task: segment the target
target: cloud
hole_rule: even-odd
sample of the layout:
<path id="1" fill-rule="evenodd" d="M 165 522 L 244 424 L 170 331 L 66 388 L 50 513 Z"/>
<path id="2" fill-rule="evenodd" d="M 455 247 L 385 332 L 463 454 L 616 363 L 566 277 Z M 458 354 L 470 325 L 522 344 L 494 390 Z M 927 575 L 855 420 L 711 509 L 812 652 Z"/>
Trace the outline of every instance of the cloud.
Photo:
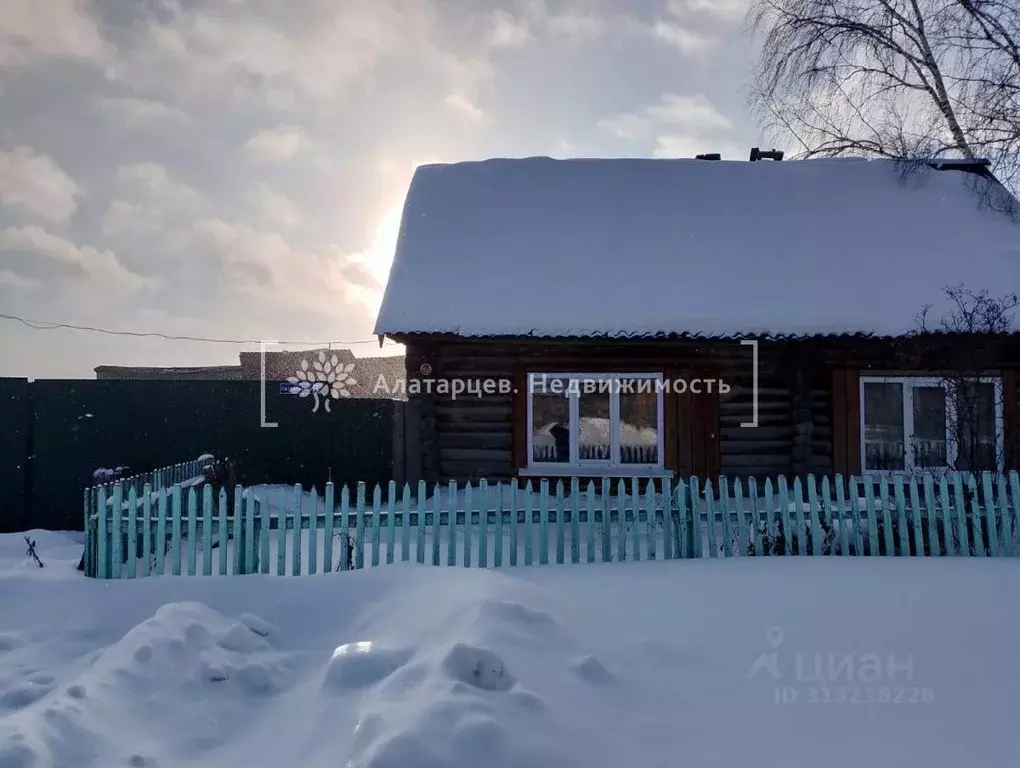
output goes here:
<path id="1" fill-rule="evenodd" d="M 11 151 L 0 151 L 0 204 L 20 207 L 50 221 L 63 221 L 73 214 L 77 206 L 76 198 L 84 193 L 80 186 L 51 158 L 27 146 L 20 146 Z"/>
<path id="2" fill-rule="evenodd" d="M 20 275 L 9 269 L 2 269 L 0 272 L 0 286 L 4 286 L 21 290 L 30 289 L 39 287 L 42 284 L 37 280 Z"/>
<path id="3" fill-rule="evenodd" d="M 117 259 L 114 253 L 108 250 L 99 250 L 90 246 L 79 246 L 38 226 L 31 225 L 19 227 L 10 227 L 0 230 L 0 250 L 25 254 L 39 258 L 65 276 L 77 280 L 93 280 L 101 282 L 109 288 L 135 290 L 151 285 L 149 280 L 125 268 Z"/>
<path id="4" fill-rule="evenodd" d="M 707 24 L 717 33 L 721 28 L 732 24 L 744 16 L 748 8 L 746 0 L 668 0 L 665 6 L 665 16 L 656 18 L 649 30 L 654 38 L 673 47 L 687 57 L 695 58 L 704 56 L 716 48 L 720 42 L 717 34 L 707 32 L 702 28 Z"/>
<path id="5" fill-rule="evenodd" d="M 599 121 L 599 126 L 617 138 L 629 141 L 652 141 L 654 157 L 690 157 L 706 152 L 733 154 L 741 152 L 727 136 L 734 128 L 733 122 L 719 111 L 709 99 L 701 93 L 688 97 L 665 92 L 656 103 L 634 112 L 617 114 Z"/>
<path id="6" fill-rule="evenodd" d="M 245 152 L 252 161 L 260 163 L 277 163 L 290 159 L 311 147 L 311 142 L 306 132 L 301 128 L 296 126 L 280 125 L 273 129 L 262 130 L 250 138 L 244 146 Z"/>
<path id="7" fill-rule="evenodd" d="M 662 134 L 655 137 L 655 145 L 651 155 L 657 158 L 692 158 L 699 154 L 713 152 L 717 152 L 725 159 L 736 159 L 743 150 L 734 144 L 726 141 L 720 141 L 700 136 L 694 136 L 682 134 Z"/>
<path id="8" fill-rule="evenodd" d="M 470 121 L 476 123 L 480 123 L 484 121 L 485 115 L 483 111 L 469 98 L 463 94 L 459 93 L 450 94 L 444 99 L 444 103 L 453 110 Z"/>
<path id="9" fill-rule="evenodd" d="M 494 48 L 517 48 L 537 41 L 585 43 L 598 39 L 613 26 L 609 19 L 578 5 L 571 5 L 559 10 L 551 10 L 547 0 L 520 0 L 518 13 L 514 14 L 504 9 L 494 10 L 489 20 L 488 44 Z"/>
<path id="10" fill-rule="evenodd" d="M 653 33 L 656 38 L 674 47 L 685 55 L 693 57 L 699 56 L 715 48 L 718 42 L 716 38 L 698 32 L 673 21 L 657 20 L 653 26 Z"/>
<path id="11" fill-rule="evenodd" d="M 203 4 L 165 3 L 158 15 L 152 12 L 126 44 L 126 57 L 109 71 L 112 78 L 142 88 L 169 88 L 182 97 L 217 102 L 247 97 L 281 110 L 304 100 L 331 100 L 343 95 L 352 86 L 362 86 L 382 62 L 401 60 L 415 66 L 417 72 L 449 72 L 450 55 L 441 38 L 439 20 L 434 2 L 406 2 L 399 0 L 336 3 L 331 0 L 303 0 L 299 10 L 272 0 L 251 0 L 243 3 L 230 0 L 210 0 Z"/>
<path id="12" fill-rule="evenodd" d="M 491 20 L 491 29 L 489 35 L 489 45 L 498 48 L 517 48 L 535 40 L 526 17 L 517 17 L 503 9 L 499 9 L 493 12 Z"/>
<path id="13" fill-rule="evenodd" d="M 116 179 L 119 184 L 131 187 L 145 193 L 149 200 L 165 209 L 177 210 L 198 208 L 203 204 L 204 198 L 198 191 L 185 184 L 173 181 L 164 167 L 151 161 L 118 167 Z"/>
<path id="14" fill-rule="evenodd" d="M 101 63 L 109 56 L 110 50 L 103 38 L 93 17 L 90 0 L 4 0 L 0 14 L 0 68 L 9 67 L 31 66 L 45 60 L 74 60 Z"/>
<path id="15" fill-rule="evenodd" d="M 287 197 L 277 192 L 268 185 L 263 183 L 255 186 L 247 195 L 248 201 L 259 209 L 260 215 L 271 220 L 284 225 L 291 226 L 299 223 L 305 218 L 299 206 Z"/>
<path id="16" fill-rule="evenodd" d="M 677 18 L 683 18 L 698 15 L 705 15 L 728 21 L 740 19 L 745 15 L 748 7 L 746 0 L 669 0 L 667 7 L 668 13 Z"/>
<path id="17" fill-rule="evenodd" d="M 143 123 L 154 122 L 189 123 L 189 118 L 184 111 L 155 100 L 129 97 L 103 97 L 98 100 L 99 107 L 107 114 L 126 127 L 133 127 Z"/>
<path id="18" fill-rule="evenodd" d="M 104 235 L 116 237 L 143 234 L 157 229 L 159 225 L 159 218 L 151 212 L 136 204 L 121 200 L 115 200 L 108 207 L 101 220 L 101 230 Z"/>
<path id="19" fill-rule="evenodd" d="M 357 268 L 358 263 L 332 249 L 318 253 L 294 247 L 278 233 L 256 229 L 246 224 L 229 222 L 218 217 L 199 221 L 193 229 L 196 246 L 208 249 L 217 256 L 223 269 L 223 284 L 226 289 L 244 295 L 262 307 L 291 311 L 303 310 L 322 315 L 337 317 L 354 297 L 354 291 L 367 287 L 360 281 L 369 279 L 372 290 L 380 291 L 381 287 L 367 270 Z"/>
<path id="20" fill-rule="evenodd" d="M 663 94 L 658 103 L 647 108 L 646 115 L 655 121 L 697 130 L 729 130 L 734 127 L 731 120 L 719 112 L 712 102 L 705 95 L 683 96 L 672 94 Z"/>

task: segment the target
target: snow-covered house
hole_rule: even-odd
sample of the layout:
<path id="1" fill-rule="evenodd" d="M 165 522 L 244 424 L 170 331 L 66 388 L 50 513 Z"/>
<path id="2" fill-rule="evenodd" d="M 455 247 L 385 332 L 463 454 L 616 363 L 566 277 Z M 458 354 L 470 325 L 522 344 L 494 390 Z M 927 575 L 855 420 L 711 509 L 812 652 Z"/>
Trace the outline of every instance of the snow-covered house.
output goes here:
<path id="1" fill-rule="evenodd" d="M 417 170 L 407 196 L 395 256 L 375 332 L 405 344 L 410 417 L 406 429 L 406 477 L 430 481 L 582 476 L 844 474 L 966 464 L 953 416 L 953 371 L 971 371 L 977 415 L 969 432 L 988 466 L 1017 466 L 1020 321 L 1004 333 L 920 333 L 919 314 L 928 305 L 927 327 L 955 317 L 949 286 L 999 296 L 1020 289 L 1020 230 L 1015 201 L 980 162 L 913 164 L 861 159 L 738 162 L 712 160 L 523 158 L 424 166 Z"/>

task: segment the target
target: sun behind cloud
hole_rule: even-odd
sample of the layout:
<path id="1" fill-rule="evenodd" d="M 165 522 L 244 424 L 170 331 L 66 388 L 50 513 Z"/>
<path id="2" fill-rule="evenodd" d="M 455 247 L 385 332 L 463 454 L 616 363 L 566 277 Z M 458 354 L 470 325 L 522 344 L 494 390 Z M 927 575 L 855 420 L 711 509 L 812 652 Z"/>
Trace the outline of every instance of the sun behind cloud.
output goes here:
<path id="1" fill-rule="evenodd" d="M 378 218 L 371 243 L 365 250 L 349 255 L 349 262 L 363 267 L 379 284 L 378 290 L 352 283 L 348 287 L 349 296 L 363 304 L 371 313 L 373 318 L 378 312 L 382 299 L 382 293 L 390 271 L 398 238 L 403 206 L 403 196 Z"/>

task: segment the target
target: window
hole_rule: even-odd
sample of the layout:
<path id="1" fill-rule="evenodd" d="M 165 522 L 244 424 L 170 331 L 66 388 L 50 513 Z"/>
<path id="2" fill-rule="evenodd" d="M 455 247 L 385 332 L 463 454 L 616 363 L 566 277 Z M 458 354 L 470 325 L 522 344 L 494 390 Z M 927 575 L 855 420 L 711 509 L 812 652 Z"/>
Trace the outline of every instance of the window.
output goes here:
<path id="1" fill-rule="evenodd" d="M 528 469 L 535 474 L 554 474 L 617 475 L 653 473 L 663 468 L 663 379 L 660 373 L 632 373 L 624 374 L 582 373 L 560 374 L 531 373 L 528 377 Z"/>
<path id="2" fill-rule="evenodd" d="M 1003 451 L 1002 384 L 1000 379 L 988 377 L 957 382 L 945 379 L 910 377 L 861 377 L 861 431 L 862 470 L 866 472 L 907 472 L 934 469 L 951 469 L 976 472 L 1001 470 Z"/>

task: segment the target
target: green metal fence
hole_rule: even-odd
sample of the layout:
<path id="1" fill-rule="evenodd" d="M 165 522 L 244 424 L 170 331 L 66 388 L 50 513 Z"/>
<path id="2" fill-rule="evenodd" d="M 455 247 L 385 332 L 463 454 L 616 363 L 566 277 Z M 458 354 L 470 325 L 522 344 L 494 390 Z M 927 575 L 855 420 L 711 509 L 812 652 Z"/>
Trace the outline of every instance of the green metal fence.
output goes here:
<path id="1" fill-rule="evenodd" d="M 634 479 L 579 486 L 578 481 L 492 484 L 403 487 L 358 486 L 353 494 L 327 483 L 323 494 L 297 486 L 260 486 L 219 491 L 180 484 L 160 488 L 100 487 L 86 492 L 87 524 L 86 574 L 102 578 L 133 578 L 153 575 L 310 574 L 410 561 L 445 566 L 490 567 L 737 556 L 1020 556 L 1020 475 L 1011 474 L 929 474 L 911 478 L 829 477 L 742 483 Z"/>

